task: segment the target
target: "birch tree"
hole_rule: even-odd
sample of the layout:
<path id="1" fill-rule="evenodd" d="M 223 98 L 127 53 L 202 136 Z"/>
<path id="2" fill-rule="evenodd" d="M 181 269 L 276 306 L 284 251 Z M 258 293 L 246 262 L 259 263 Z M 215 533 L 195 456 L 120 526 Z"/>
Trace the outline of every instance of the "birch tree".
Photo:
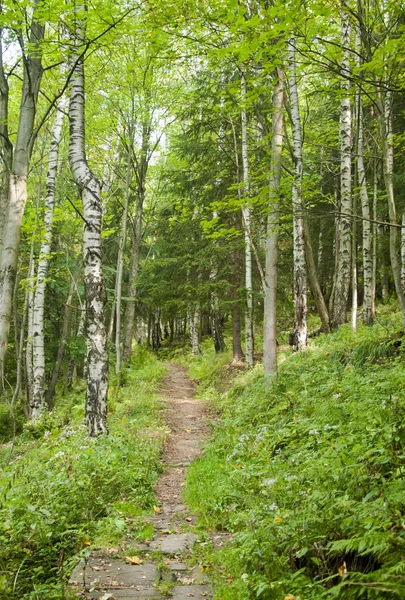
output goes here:
<path id="1" fill-rule="evenodd" d="M 341 13 L 341 43 L 343 56 L 341 67 L 341 84 L 342 96 L 340 108 L 340 148 L 341 154 L 340 163 L 340 188 L 341 192 L 340 201 L 339 244 L 337 258 L 336 281 L 333 299 L 332 326 L 336 327 L 345 322 L 350 282 L 351 264 L 351 217 L 352 205 L 351 172 L 352 123 L 350 93 L 350 49 L 351 27 L 348 13 L 343 9 Z"/>
<path id="2" fill-rule="evenodd" d="M 306 347 L 307 343 L 307 277 L 305 257 L 304 218 L 304 209 L 302 193 L 302 170 L 303 166 L 302 151 L 302 141 L 300 115 L 298 92 L 296 76 L 295 41 L 294 35 L 288 42 L 289 62 L 289 85 L 291 109 L 291 121 L 293 140 L 293 163 L 294 169 L 292 189 L 293 223 L 293 238 L 294 242 L 293 253 L 293 271 L 294 307 L 295 313 L 293 333 L 293 349 L 299 351 Z"/>
<path id="3" fill-rule="evenodd" d="M 2 186 L 3 208 L 7 205 L 4 222 L 0 268 L 0 368 L 3 372 L 4 359 L 7 348 L 12 308 L 13 291 L 15 279 L 20 240 L 21 223 L 27 198 L 27 189 L 28 173 L 34 138 L 33 136 L 39 91 L 43 72 L 42 65 L 42 45 L 45 29 L 44 25 L 37 17 L 37 11 L 39 4 L 39 0 L 35 0 L 33 7 L 28 40 L 25 46 L 21 27 L 18 33 L 18 37 L 23 57 L 23 77 L 16 138 L 13 150 L 8 133 L 8 94 L 7 83 L 2 59 L 0 66 L 0 86 L 1 90 L 0 115 L 4 119 L 0 126 L 3 140 L 2 144 L 6 151 L 6 159 L 4 163 Z M 11 172 L 8 180 L 8 172 L 11 164 Z"/>
<path id="4" fill-rule="evenodd" d="M 46 178 L 46 191 L 44 221 L 44 236 L 40 248 L 37 271 L 35 292 L 33 302 L 33 324 L 32 329 L 33 359 L 33 375 L 31 401 L 31 416 L 34 421 L 44 409 L 45 387 L 45 354 L 44 331 L 44 315 L 46 280 L 48 272 L 51 251 L 53 220 L 55 201 L 55 189 L 58 165 L 58 156 L 63 124 L 64 113 L 66 106 L 66 97 L 64 96 L 57 104 L 56 108 L 55 121 L 53 127 L 48 163 L 48 170 Z"/>
<path id="5" fill-rule="evenodd" d="M 251 237 L 251 216 L 249 202 L 249 193 L 250 189 L 247 131 L 246 95 L 247 91 L 246 74 L 243 69 L 241 72 L 241 126 L 242 148 L 243 180 L 243 185 L 244 207 L 242 207 L 245 235 L 245 275 L 246 297 L 245 330 L 245 359 L 247 368 L 253 367 L 253 346 L 254 342 L 253 335 L 253 298 L 252 275 L 252 260 Z"/>
<path id="6" fill-rule="evenodd" d="M 81 48 L 84 41 L 86 18 L 86 6 L 75 6 L 75 27 L 76 35 L 72 35 L 71 41 L 73 48 L 71 63 L 72 67 L 70 90 L 69 120 L 70 124 L 69 159 L 72 174 L 82 199 L 84 220 L 83 241 L 84 276 L 86 304 L 88 354 L 87 359 L 86 421 L 90 437 L 107 432 L 108 361 L 107 348 L 107 335 L 105 319 L 106 294 L 102 270 L 102 207 L 100 183 L 88 165 L 85 147 L 85 122 L 84 115 L 85 99 L 84 76 L 84 59 Z"/>

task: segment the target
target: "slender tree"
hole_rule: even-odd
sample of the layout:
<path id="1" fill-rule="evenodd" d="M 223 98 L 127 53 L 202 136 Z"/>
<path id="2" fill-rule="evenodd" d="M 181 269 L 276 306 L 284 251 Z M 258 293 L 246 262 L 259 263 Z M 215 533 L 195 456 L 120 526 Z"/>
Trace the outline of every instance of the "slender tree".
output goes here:
<path id="1" fill-rule="evenodd" d="M 75 32 L 72 36 L 72 73 L 70 87 L 69 119 L 70 125 L 69 159 L 73 177 L 82 198 L 84 222 L 83 243 L 84 274 L 87 320 L 87 342 L 88 346 L 87 363 L 86 420 L 90 437 L 107 432 L 108 361 L 107 348 L 107 334 L 105 320 L 105 312 L 106 294 L 102 269 L 102 207 L 100 183 L 88 166 L 85 148 L 85 127 L 84 110 L 85 98 L 83 44 L 85 40 L 86 5 L 75 6 Z"/>

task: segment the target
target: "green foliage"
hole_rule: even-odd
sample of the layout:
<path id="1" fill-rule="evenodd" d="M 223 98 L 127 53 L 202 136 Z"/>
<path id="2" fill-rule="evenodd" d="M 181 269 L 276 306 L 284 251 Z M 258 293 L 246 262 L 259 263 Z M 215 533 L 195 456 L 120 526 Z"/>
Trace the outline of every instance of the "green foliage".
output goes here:
<path id="1" fill-rule="evenodd" d="M 162 436 L 150 435 L 150 430 L 161 428 L 159 416 L 160 405 L 154 397 L 154 389 L 166 370 L 154 357 L 141 349 L 136 355 L 127 375 L 128 388 L 123 388 L 114 406 L 110 420 L 110 435 L 89 440 L 78 409 L 78 394 L 72 396 L 67 403 L 74 417 L 67 423 L 64 407 L 58 407 L 54 413 L 47 414 L 35 425 L 29 425 L 17 443 L 17 449 L 13 460 L 0 475 L 0 571 L 3 575 L 0 586 L 0 598 L 62 598 L 62 587 L 77 555 L 84 554 L 88 543 L 117 542 L 126 533 L 140 534 L 136 516 L 153 506 L 153 486 L 160 468 L 160 442 Z"/>
<path id="2" fill-rule="evenodd" d="M 361 327 L 354 335 L 346 325 L 333 334 L 316 338 L 307 351 L 292 355 L 281 366 L 279 376 L 266 392 L 261 372 L 257 368 L 244 384 L 238 383 L 227 393 L 216 397 L 216 403 L 223 411 L 223 422 L 202 458 L 190 467 L 186 491 L 187 500 L 201 515 L 202 523 L 232 532 L 232 544 L 204 559 L 217 565 L 213 575 L 218 584 L 216 597 L 221 599 L 254 598 L 282 600 L 290 593 L 301 600 L 377 598 L 404 598 L 405 428 L 404 360 L 399 316 L 388 306 L 373 327 Z"/>

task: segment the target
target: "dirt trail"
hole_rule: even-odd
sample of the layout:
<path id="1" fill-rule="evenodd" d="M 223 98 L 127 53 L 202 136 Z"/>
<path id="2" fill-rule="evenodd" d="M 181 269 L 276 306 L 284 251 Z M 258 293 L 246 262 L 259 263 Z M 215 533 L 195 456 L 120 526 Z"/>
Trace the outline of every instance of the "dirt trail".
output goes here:
<path id="1" fill-rule="evenodd" d="M 158 393 L 166 405 L 165 418 L 169 431 L 163 450 L 164 470 L 156 485 L 157 513 L 146 520 L 155 526 L 154 539 L 149 543 L 139 544 L 140 564 L 128 564 L 121 558 L 113 557 L 109 549 L 91 553 L 89 560 L 76 566 L 69 581 L 78 591 L 78 597 L 104 600 L 166 598 L 169 590 L 172 600 L 184 600 L 191 597 L 195 600 L 210 598 L 212 594 L 205 576 L 196 568 L 191 568 L 186 564 L 193 551 L 193 546 L 198 540 L 193 531 L 194 517 L 183 503 L 183 486 L 188 465 L 200 455 L 202 445 L 209 432 L 207 425 L 208 409 L 203 403 L 195 399 L 195 389 L 184 368 L 167 362 L 168 372 Z M 162 554 L 164 567 L 159 567 L 150 555 L 153 550 Z"/>
<path id="2" fill-rule="evenodd" d="M 165 421 L 171 431 L 164 446 L 163 460 L 166 467 L 156 486 L 157 499 L 164 515 L 169 518 L 184 511 L 185 507 L 182 502 L 182 492 L 187 466 L 200 455 L 203 440 L 208 437 L 208 430 L 206 422 L 207 416 L 207 407 L 201 402 L 194 399 L 195 393 L 195 388 L 188 377 L 185 369 L 171 363 L 167 363 L 168 373 L 160 390 L 163 400 L 167 407 Z"/>

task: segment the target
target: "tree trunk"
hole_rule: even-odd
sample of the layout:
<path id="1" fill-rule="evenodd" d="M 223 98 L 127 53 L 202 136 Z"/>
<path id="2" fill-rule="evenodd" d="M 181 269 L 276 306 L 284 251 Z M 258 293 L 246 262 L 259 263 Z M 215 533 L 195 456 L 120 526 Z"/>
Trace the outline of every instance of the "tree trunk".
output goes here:
<path id="1" fill-rule="evenodd" d="M 279 67 L 277 74 L 277 79 L 273 96 L 272 137 L 269 194 L 269 210 L 267 228 L 265 281 L 264 292 L 264 343 L 263 362 L 265 378 L 268 382 L 269 376 L 277 374 L 276 332 L 277 271 L 279 224 L 279 193 L 281 173 L 281 162 L 283 138 L 283 107 L 284 85 L 284 71 Z"/>
<path id="2" fill-rule="evenodd" d="M 296 76 L 295 45 L 295 37 L 292 37 L 288 44 L 290 68 L 289 81 L 291 112 L 291 120 L 293 140 L 293 158 L 294 172 L 292 188 L 293 223 L 293 231 L 294 247 L 293 251 L 294 277 L 294 305 L 295 313 L 293 333 L 293 349 L 298 352 L 307 346 L 307 277 L 305 257 L 304 224 L 304 208 L 302 194 L 302 170 L 303 166 L 302 153 L 302 142 L 299 103 Z"/>
<path id="3" fill-rule="evenodd" d="M 373 269 L 372 246 L 372 236 L 370 214 L 370 207 L 366 182 L 366 174 L 363 156 L 364 152 L 363 131 L 363 105 L 360 91 L 359 90 L 357 103 L 358 109 L 358 131 L 357 154 L 357 169 L 363 220 L 363 283 L 364 287 L 363 310 L 363 322 L 368 325 L 372 323 L 374 319 L 373 296 Z"/>
<path id="4" fill-rule="evenodd" d="M 393 163 L 394 157 L 392 123 L 392 95 L 390 91 L 386 89 L 384 103 L 382 100 L 381 91 L 377 90 L 377 101 L 379 110 L 381 139 L 383 155 L 383 169 L 384 179 L 387 196 L 390 226 L 390 258 L 396 293 L 400 304 L 403 328 L 405 329 L 405 295 L 402 288 L 401 273 L 401 266 L 398 258 L 397 241 L 397 222 L 395 200 L 393 182 Z"/>
<path id="5" fill-rule="evenodd" d="M 121 367 L 121 310 L 122 284 L 124 260 L 124 252 L 126 240 L 130 187 L 132 176 L 132 165 L 133 139 L 133 128 L 131 123 L 129 135 L 127 161 L 126 176 L 124 194 L 124 207 L 122 219 L 117 265 L 116 286 L 116 297 L 115 301 L 116 317 L 116 336 L 115 340 L 116 356 L 116 374 L 119 375 Z M 132 331 L 131 333 L 131 346 L 132 344 Z"/>
<path id="6" fill-rule="evenodd" d="M 350 282 L 351 264 L 351 219 L 352 203 L 351 180 L 351 152 L 352 136 L 350 92 L 350 33 L 351 29 L 349 17 L 346 11 L 342 9 L 341 14 L 342 33 L 341 40 L 343 51 L 343 56 L 341 68 L 342 76 L 341 88 L 344 96 L 341 101 L 340 123 L 341 167 L 340 175 L 341 179 L 340 220 L 340 240 L 335 290 L 333 304 L 332 327 L 337 327 L 345 322 Z"/>
<path id="7" fill-rule="evenodd" d="M 321 320 L 321 328 L 323 332 L 329 332 L 329 313 L 319 283 L 316 270 L 312 247 L 308 225 L 306 218 L 304 220 L 304 230 L 305 252 L 309 283 L 313 299 L 319 316 Z"/>
<path id="8" fill-rule="evenodd" d="M 1 160 L 2 165 L 0 187 L 0 265 L 1 263 L 1 256 L 3 244 L 3 237 L 4 225 L 7 218 L 7 213 L 10 190 L 10 174 L 12 170 L 13 156 L 13 147 L 9 138 L 8 121 L 9 88 L 7 79 L 4 72 L 3 57 L 2 31 L 0 29 L 0 138 Z"/>
<path id="9" fill-rule="evenodd" d="M 243 194 L 245 205 L 242 209 L 244 219 L 245 239 L 245 275 L 246 297 L 245 332 L 245 355 L 246 367 L 250 368 L 253 367 L 253 347 L 254 343 L 253 332 L 253 297 L 252 274 L 251 224 L 251 219 L 249 201 L 249 194 L 250 190 L 247 135 L 246 91 L 247 92 L 246 76 L 244 71 L 242 71 L 241 78 L 241 101 L 242 105 L 241 116 L 242 152 L 243 176 Z"/>
<path id="10" fill-rule="evenodd" d="M 55 123 L 53 127 L 46 182 L 46 192 L 44 221 L 45 231 L 39 254 L 34 301 L 33 320 L 33 382 L 31 402 L 31 416 L 34 421 L 44 408 L 45 390 L 45 354 L 44 331 L 44 308 L 46 281 L 51 251 L 53 219 L 55 200 L 55 190 L 58 162 L 59 147 L 61 138 L 64 114 L 66 103 L 63 97 L 56 107 Z"/>
<path id="11" fill-rule="evenodd" d="M 405 291 L 405 211 L 402 216 L 401 235 L 401 260 L 402 258 L 401 273 L 402 287 Z"/>
<path id="12" fill-rule="evenodd" d="M 88 344 L 87 365 L 86 421 L 90 437 L 108 432 L 107 421 L 108 371 L 107 336 L 105 317 L 106 294 L 102 269 L 102 206 L 100 184 L 88 166 L 85 149 L 84 97 L 85 98 L 83 57 L 77 47 L 77 43 L 83 43 L 84 35 L 84 18 L 77 13 L 84 14 L 85 6 L 76 6 L 76 15 L 75 27 L 78 37 L 72 40 L 74 45 L 72 59 L 73 69 L 70 87 L 71 91 L 69 112 L 70 130 L 69 159 L 73 177 L 81 195 L 85 220 L 83 238 L 84 274 L 87 320 L 87 340 Z"/>
<path id="13" fill-rule="evenodd" d="M 190 341 L 193 355 L 195 356 L 199 355 L 200 351 L 199 346 L 199 324 L 200 318 L 199 309 L 197 305 L 193 310 L 190 311 L 189 318 L 189 325 Z"/>
<path id="14" fill-rule="evenodd" d="M 33 320 L 34 298 L 34 275 L 35 271 L 34 248 L 34 241 L 32 241 L 29 265 L 28 276 L 29 279 L 27 287 L 28 293 L 28 304 L 27 311 L 28 315 L 27 336 L 25 357 L 26 367 L 26 388 L 27 404 L 30 417 L 32 416 L 32 401 L 33 379 Z"/>
<path id="15" fill-rule="evenodd" d="M 63 324 L 55 363 L 46 394 L 46 403 L 50 411 L 53 407 L 53 400 L 59 375 L 60 369 L 64 356 L 69 326 L 69 319 L 71 311 L 71 306 L 75 285 L 72 279 L 70 286 L 68 295 L 64 309 Z"/>
<path id="16" fill-rule="evenodd" d="M 232 341 L 233 357 L 232 364 L 239 364 L 244 361 L 244 356 L 241 344 L 241 320 L 240 301 L 238 291 L 239 286 L 240 288 L 240 270 L 241 272 L 240 255 L 239 250 L 235 250 L 233 253 L 233 261 L 234 273 L 236 280 L 233 287 L 232 318 Z"/>
<path id="17" fill-rule="evenodd" d="M 377 167 L 377 162 L 378 161 L 374 160 L 374 172 L 373 195 L 373 221 L 374 219 L 373 228 L 372 239 L 373 243 L 372 248 L 372 310 L 373 318 L 375 318 L 376 306 L 376 292 L 377 270 L 377 236 L 378 232 L 377 225 L 377 206 L 378 190 Z"/>
<path id="18" fill-rule="evenodd" d="M 19 115 L 12 170 L 10 177 L 10 185 L 7 215 L 4 222 L 0 269 L 0 368 L 3 369 L 5 355 L 7 348 L 12 308 L 13 291 L 19 250 L 21 223 L 27 198 L 27 181 L 30 158 L 32 150 L 32 143 L 38 96 L 42 75 L 41 46 L 44 36 L 45 27 L 35 16 L 40 0 L 36 0 L 32 14 L 28 50 L 23 61 L 23 79 Z M 7 137 L 7 146 L 9 142 Z"/>

